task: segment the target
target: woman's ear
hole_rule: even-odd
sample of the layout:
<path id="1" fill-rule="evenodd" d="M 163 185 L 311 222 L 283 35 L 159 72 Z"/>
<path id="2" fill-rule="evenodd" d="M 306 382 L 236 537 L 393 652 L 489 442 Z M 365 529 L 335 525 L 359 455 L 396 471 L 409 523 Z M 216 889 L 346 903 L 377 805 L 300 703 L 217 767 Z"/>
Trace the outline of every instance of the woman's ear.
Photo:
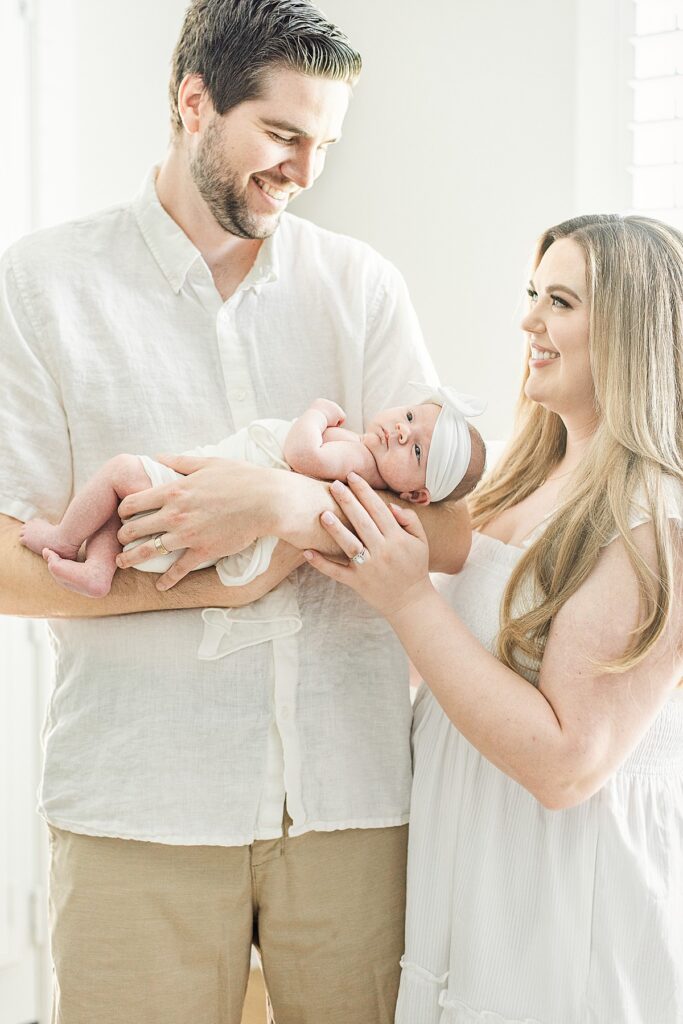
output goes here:
<path id="1" fill-rule="evenodd" d="M 399 495 L 401 499 L 412 503 L 426 506 L 430 504 L 431 499 L 429 489 L 423 488 L 418 490 L 414 490 L 409 492 L 403 492 Z"/>

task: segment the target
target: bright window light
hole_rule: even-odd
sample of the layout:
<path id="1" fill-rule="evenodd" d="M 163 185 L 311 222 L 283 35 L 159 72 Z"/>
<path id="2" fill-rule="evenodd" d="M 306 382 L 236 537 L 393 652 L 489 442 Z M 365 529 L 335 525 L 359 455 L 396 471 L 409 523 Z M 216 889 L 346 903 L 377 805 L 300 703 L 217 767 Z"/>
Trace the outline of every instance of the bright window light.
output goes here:
<path id="1" fill-rule="evenodd" d="M 664 220 L 683 229 L 683 0 L 635 0 L 635 12 L 633 102 L 633 154 L 632 173 L 633 179 L 632 202 L 635 211 Z"/>
<path id="2" fill-rule="evenodd" d="M 29 229 L 31 181 L 30 168 L 30 56 L 27 12 L 25 6 L 19 2 L 10 3 L 0 0 L 0 60 L 5 82 L 11 86 L 11 100 L 6 103 L 4 114 L 2 155 L 0 159 L 0 253 L 14 240 Z"/>

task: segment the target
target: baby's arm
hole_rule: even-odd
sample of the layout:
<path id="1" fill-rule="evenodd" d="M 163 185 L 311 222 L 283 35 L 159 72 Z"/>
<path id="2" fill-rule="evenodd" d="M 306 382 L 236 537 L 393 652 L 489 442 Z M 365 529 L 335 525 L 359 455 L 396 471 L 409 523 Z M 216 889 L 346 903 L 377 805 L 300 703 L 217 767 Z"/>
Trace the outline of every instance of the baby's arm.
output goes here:
<path id="1" fill-rule="evenodd" d="M 349 472 L 355 471 L 374 487 L 383 487 L 384 483 L 378 473 L 371 454 L 355 433 L 341 428 L 346 415 L 337 403 L 326 399 L 317 399 L 305 413 L 295 421 L 286 438 L 284 448 L 285 458 L 293 470 L 311 477 L 325 480 L 346 479 Z"/>
<path id="2" fill-rule="evenodd" d="M 300 464 L 324 445 L 323 435 L 328 428 L 340 428 L 345 420 L 345 413 L 338 404 L 330 400 L 319 398 L 293 423 L 285 440 L 284 455 L 289 465 L 296 471 L 307 473 L 305 469 L 300 469 Z M 350 431 L 345 431 L 351 440 L 353 436 Z"/>

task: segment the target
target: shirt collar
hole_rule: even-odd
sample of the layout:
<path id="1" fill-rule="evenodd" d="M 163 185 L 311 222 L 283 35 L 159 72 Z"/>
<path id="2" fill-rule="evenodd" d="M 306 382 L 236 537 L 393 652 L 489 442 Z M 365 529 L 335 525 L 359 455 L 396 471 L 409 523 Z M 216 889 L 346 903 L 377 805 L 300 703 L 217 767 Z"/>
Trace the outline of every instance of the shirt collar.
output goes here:
<path id="1" fill-rule="evenodd" d="M 155 185 L 158 167 L 150 169 L 133 203 L 133 210 L 141 232 L 147 245 L 163 273 L 176 293 L 180 291 L 191 268 L 197 260 L 203 260 L 200 252 L 180 227 L 159 203 Z M 279 263 L 275 241 L 276 233 L 265 239 L 259 250 L 256 260 L 240 288 L 255 287 L 277 280 Z"/>
<path id="2" fill-rule="evenodd" d="M 273 234 L 264 239 L 253 265 L 243 283 L 242 287 L 255 287 L 275 281 L 278 277 L 279 267 L 278 246 L 276 241 L 280 226 Z M 286 218 L 286 213 L 281 216 Z"/>

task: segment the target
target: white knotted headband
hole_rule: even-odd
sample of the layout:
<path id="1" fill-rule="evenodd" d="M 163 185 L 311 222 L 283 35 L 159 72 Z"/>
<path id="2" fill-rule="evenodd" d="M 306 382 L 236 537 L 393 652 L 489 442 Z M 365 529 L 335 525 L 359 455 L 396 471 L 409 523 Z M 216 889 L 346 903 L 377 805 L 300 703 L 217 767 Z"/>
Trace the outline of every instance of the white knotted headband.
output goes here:
<path id="1" fill-rule="evenodd" d="M 464 477 L 471 459 L 471 439 L 466 417 L 477 416 L 484 412 L 486 404 L 483 400 L 471 395 L 459 393 L 449 387 L 439 386 L 435 387 L 417 382 L 410 382 L 410 386 L 419 396 L 420 404 L 433 403 L 442 407 L 434 427 L 429 452 L 426 473 L 426 486 L 430 494 L 431 501 L 440 501 L 451 493 Z"/>

